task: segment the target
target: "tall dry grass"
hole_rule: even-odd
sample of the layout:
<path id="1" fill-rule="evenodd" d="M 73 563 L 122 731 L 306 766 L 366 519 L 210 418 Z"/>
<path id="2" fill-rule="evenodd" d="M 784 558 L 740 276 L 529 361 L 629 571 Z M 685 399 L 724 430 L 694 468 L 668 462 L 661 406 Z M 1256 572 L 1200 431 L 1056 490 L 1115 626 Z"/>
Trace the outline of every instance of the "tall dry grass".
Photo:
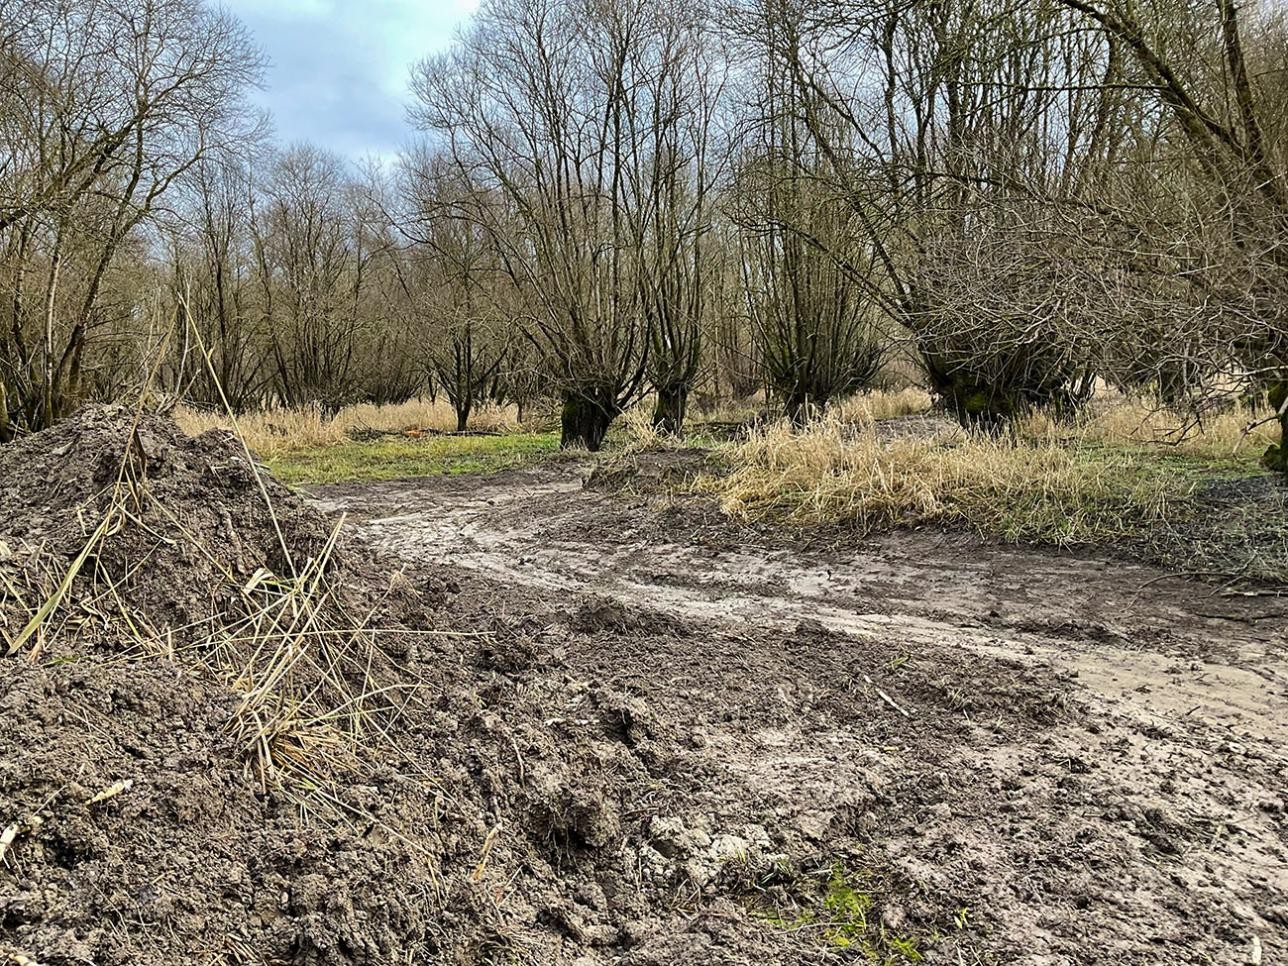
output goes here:
<path id="1" fill-rule="evenodd" d="M 624 450 L 626 454 L 641 452 L 680 445 L 681 441 L 672 435 L 659 432 L 653 422 L 653 409 L 651 400 L 644 400 L 628 408 L 620 418 L 619 430 L 624 440 Z"/>
<path id="2" fill-rule="evenodd" d="M 844 424 L 868 425 L 876 421 L 927 412 L 932 400 L 926 391 L 914 387 L 895 391 L 880 390 L 853 396 L 832 405 L 828 410 L 829 418 Z M 653 423 L 653 399 L 646 397 L 623 412 L 617 427 L 627 454 L 663 448 L 676 448 L 686 445 L 686 439 L 659 433 Z M 763 398 L 731 403 L 704 413 L 691 413 L 686 423 L 690 438 L 705 439 L 704 425 L 731 423 L 754 425 L 766 410 Z"/>
<path id="3" fill-rule="evenodd" d="M 1075 435 L 1081 439 L 1094 439 L 1111 443 L 1157 445 L 1191 456 L 1213 459 L 1227 459 L 1244 456 L 1258 456 L 1270 445 L 1277 442 L 1277 427 L 1267 411 L 1238 404 L 1227 410 L 1208 414 L 1199 419 L 1136 399 L 1124 397 L 1110 397 L 1075 425 Z M 1042 434 L 1059 434 L 1062 428 L 1041 416 L 1034 416 L 1027 422 L 1031 432 Z"/>
<path id="4" fill-rule="evenodd" d="M 1074 440 L 1030 425 L 1019 439 L 967 434 L 951 426 L 929 437 L 882 440 L 869 423 L 847 422 L 837 413 L 800 433 L 783 424 L 772 427 L 733 449 L 728 474 L 703 478 L 698 488 L 717 495 L 725 512 L 740 518 L 784 517 L 798 523 L 854 525 L 864 532 L 918 524 L 960 526 L 1014 540 L 1036 540 L 1066 545 L 1090 542 L 1145 528 L 1173 517 L 1175 504 L 1193 492 L 1193 478 L 1167 469 L 1137 449 L 1108 447 L 1083 439 Z"/>
<path id="5" fill-rule="evenodd" d="M 827 413 L 845 422 L 864 422 L 894 418 L 926 412 L 930 409 L 932 401 L 928 391 L 917 387 L 906 387 L 896 390 L 874 390 L 835 401 L 828 407 Z M 753 422 L 766 412 L 775 413 L 775 403 L 759 393 L 753 397 L 739 402 L 728 401 L 708 411 L 691 413 L 689 422 L 699 427 L 704 423 L 722 423 Z"/>
<path id="6" fill-rule="evenodd" d="M 909 387 L 898 390 L 877 390 L 852 396 L 833 404 L 829 410 L 830 415 L 841 422 L 862 424 L 924 413 L 930 410 L 932 403 L 931 395 L 925 390 L 917 387 Z"/>
<path id="7" fill-rule="evenodd" d="M 346 407 L 330 420 L 316 407 L 265 410 L 238 416 L 235 428 L 228 414 L 179 407 L 174 416 L 184 432 L 194 435 L 213 429 L 239 430 L 246 443 L 261 457 L 268 458 L 288 452 L 339 445 L 351 442 L 355 431 L 367 430 L 381 432 L 427 431 L 452 432 L 456 427 L 456 416 L 451 406 L 442 398 L 436 402 L 420 399 L 398 404 L 381 406 L 362 404 Z M 471 415 L 470 430 L 507 433 L 531 430 L 519 422 L 516 408 L 488 406 Z"/>

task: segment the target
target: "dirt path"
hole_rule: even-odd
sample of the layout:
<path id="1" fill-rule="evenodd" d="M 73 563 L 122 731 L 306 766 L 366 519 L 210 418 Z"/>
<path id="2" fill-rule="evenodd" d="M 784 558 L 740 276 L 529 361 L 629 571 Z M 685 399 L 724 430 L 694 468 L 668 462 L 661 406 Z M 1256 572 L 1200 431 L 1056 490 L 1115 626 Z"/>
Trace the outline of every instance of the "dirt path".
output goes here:
<path id="1" fill-rule="evenodd" d="M 582 464 L 565 465 L 497 476 L 319 488 L 312 499 L 325 509 L 345 512 L 371 539 L 415 562 L 449 566 L 506 591 L 499 610 L 514 593 L 563 613 L 594 602 L 680 622 L 689 632 L 613 638 L 569 656 L 570 666 L 644 698 L 675 728 L 691 730 L 695 756 L 762 791 L 771 814 L 825 844 L 841 829 L 872 841 L 904 882 L 905 908 L 885 911 L 894 929 L 925 902 L 953 905 L 972 926 L 952 949 L 983 962 L 1065 963 L 1288 962 L 1288 600 L 1223 596 L 1216 587 L 1120 561 L 978 545 L 930 533 L 903 533 L 845 549 L 808 551 L 771 539 L 747 543 L 739 529 L 677 503 L 586 489 Z M 889 746 L 858 745 L 855 714 L 882 719 Z"/>

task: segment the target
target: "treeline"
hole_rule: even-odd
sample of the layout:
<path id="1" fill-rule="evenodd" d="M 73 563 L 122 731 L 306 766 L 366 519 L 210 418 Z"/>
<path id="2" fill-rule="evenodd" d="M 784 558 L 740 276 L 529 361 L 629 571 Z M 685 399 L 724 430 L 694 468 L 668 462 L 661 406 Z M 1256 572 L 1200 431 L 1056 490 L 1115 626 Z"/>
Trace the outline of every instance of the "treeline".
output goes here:
<path id="1" fill-rule="evenodd" d="M 596 447 L 624 407 L 651 395 L 659 428 L 678 433 L 694 396 L 742 397 L 765 388 L 798 424 L 879 379 L 892 350 L 917 360 L 927 382 L 962 423 L 993 428 L 1037 406 L 1074 413 L 1101 380 L 1193 412 L 1238 392 L 1266 400 L 1288 429 L 1288 250 L 1288 29 L 1276 7 L 1223 0 L 1024 0 L 1018 3 L 881 0 L 742 0 L 720 9 L 692 0 L 487 0 L 449 50 L 414 67 L 409 119 L 419 141 L 395 165 L 357 167 L 312 146 L 274 147 L 244 98 L 263 70 L 253 42 L 232 19 L 194 0 L 0 0 L 0 436 L 41 428 L 84 399 L 116 396 L 147 382 L 174 398 L 238 408 L 383 402 L 442 392 L 465 423 L 479 403 L 559 401 L 565 443 Z"/>

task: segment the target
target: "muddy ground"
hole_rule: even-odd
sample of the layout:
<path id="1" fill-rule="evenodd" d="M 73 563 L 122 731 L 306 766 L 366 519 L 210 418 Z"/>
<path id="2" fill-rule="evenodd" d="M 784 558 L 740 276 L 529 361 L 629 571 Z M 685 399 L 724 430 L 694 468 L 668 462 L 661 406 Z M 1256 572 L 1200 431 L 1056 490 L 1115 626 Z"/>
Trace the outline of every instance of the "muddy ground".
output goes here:
<path id="1" fill-rule="evenodd" d="M 907 532 L 865 540 L 792 534 L 735 525 L 695 499 L 654 486 L 633 494 L 583 463 L 559 463 L 497 476 L 322 487 L 309 494 L 315 507 L 346 514 L 359 533 L 412 566 L 455 575 L 454 620 L 508 620 L 539 642 L 518 685 L 532 700 L 550 702 L 548 724 L 571 741 L 600 726 L 589 710 L 611 694 L 626 745 L 648 775 L 631 786 L 597 848 L 617 849 L 637 871 L 641 890 L 666 868 L 669 914 L 630 926 L 617 917 L 602 935 L 573 922 L 589 963 L 799 963 L 900 956 L 914 945 L 927 962 L 1062 964 L 1288 962 L 1288 598 L 1237 593 L 1121 559 L 998 546 L 932 532 Z M 605 903 L 594 870 L 604 863 L 573 850 L 565 870 L 584 887 L 568 916 L 574 920 Z M 836 902 L 838 880 L 858 894 Z"/>
<path id="2" fill-rule="evenodd" d="M 836 963 L 1073 964 L 1277 963 L 1288 957 L 1288 643 L 1288 600 L 1240 595 L 1123 560 L 985 546 L 962 537 L 912 531 L 875 540 L 738 525 L 675 485 L 704 463 L 701 452 L 669 452 L 599 467 L 563 460 L 505 475 L 316 489 L 304 500 L 272 481 L 228 433 L 186 438 L 173 423 L 118 407 L 88 408 L 51 430 L 0 448 L 0 964 L 7 966 L 805 966 Z"/>

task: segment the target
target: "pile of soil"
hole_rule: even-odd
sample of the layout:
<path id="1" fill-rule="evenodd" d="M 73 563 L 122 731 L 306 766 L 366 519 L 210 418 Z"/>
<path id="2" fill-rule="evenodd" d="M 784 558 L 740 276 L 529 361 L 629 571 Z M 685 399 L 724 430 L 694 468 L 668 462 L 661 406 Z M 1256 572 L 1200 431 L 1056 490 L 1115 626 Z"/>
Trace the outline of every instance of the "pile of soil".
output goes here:
<path id="1" fill-rule="evenodd" d="M 546 466 L 475 477 L 316 487 L 311 498 L 395 554 L 461 572 L 461 600 L 485 598 L 502 581 L 509 608 L 573 626 L 551 666 L 595 688 L 630 697 L 632 723 L 646 711 L 648 732 L 675 760 L 646 804 L 660 820 L 649 848 L 668 850 L 669 822 L 681 819 L 681 840 L 699 849 L 737 825 L 759 826 L 787 858 L 755 873 L 746 887 L 720 886 L 776 943 L 764 962 L 906 961 L 904 939 L 929 963 L 1085 964 L 1277 962 L 1288 953 L 1288 615 L 1277 598 L 1221 593 L 1220 587 L 1106 556 L 996 546 L 937 532 L 902 533 L 836 546 L 721 521 L 703 501 L 665 490 L 653 499 L 582 482 L 591 465 Z M 637 477 L 664 476 L 677 459 L 666 450 Z M 674 955 L 667 962 L 726 962 L 720 955 Z M 699 906 L 696 922 L 709 922 L 715 906 Z M 868 924 L 866 944 L 853 934 L 856 921 Z M 681 929 L 673 949 L 696 942 Z"/>
<path id="2" fill-rule="evenodd" d="M 219 432 L 189 440 L 171 422 L 116 408 L 90 408 L 56 428 L 0 450 L 0 628 L 8 655 L 0 695 L 0 823 L 11 839 L 0 875 L 0 951 L 41 963 L 373 962 L 429 928 L 450 828 L 414 843 L 396 831 L 438 808 L 441 791 L 402 780 L 369 748 L 335 749 L 342 780 L 323 797 L 284 792 L 258 773 L 236 727 L 248 687 L 228 674 L 263 643 L 232 640 L 216 655 L 212 635 L 254 611 L 265 588 L 325 558 L 327 592 L 317 606 L 334 618 L 372 611 L 396 630 L 441 601 L 442 587 L 391 579 L 359 544 L 328 550 L 335 525 L 267 477 L 231 436 Z M 383 683 L 390 683 L 398 660 L 414 642 L 363 635 L 350 642 Z M 307 701 L 355 670 L 337 661 L 330 669 L 336 681 L 302 671 L 283 683 L 281 702 Z M 301 821 L 304 806 L 329 806 L 313 821 Z M 44 600 L 58 604 L 30 634 Z M 407 892 L 389 893 L 388 882 L 406 882 Z"/>

